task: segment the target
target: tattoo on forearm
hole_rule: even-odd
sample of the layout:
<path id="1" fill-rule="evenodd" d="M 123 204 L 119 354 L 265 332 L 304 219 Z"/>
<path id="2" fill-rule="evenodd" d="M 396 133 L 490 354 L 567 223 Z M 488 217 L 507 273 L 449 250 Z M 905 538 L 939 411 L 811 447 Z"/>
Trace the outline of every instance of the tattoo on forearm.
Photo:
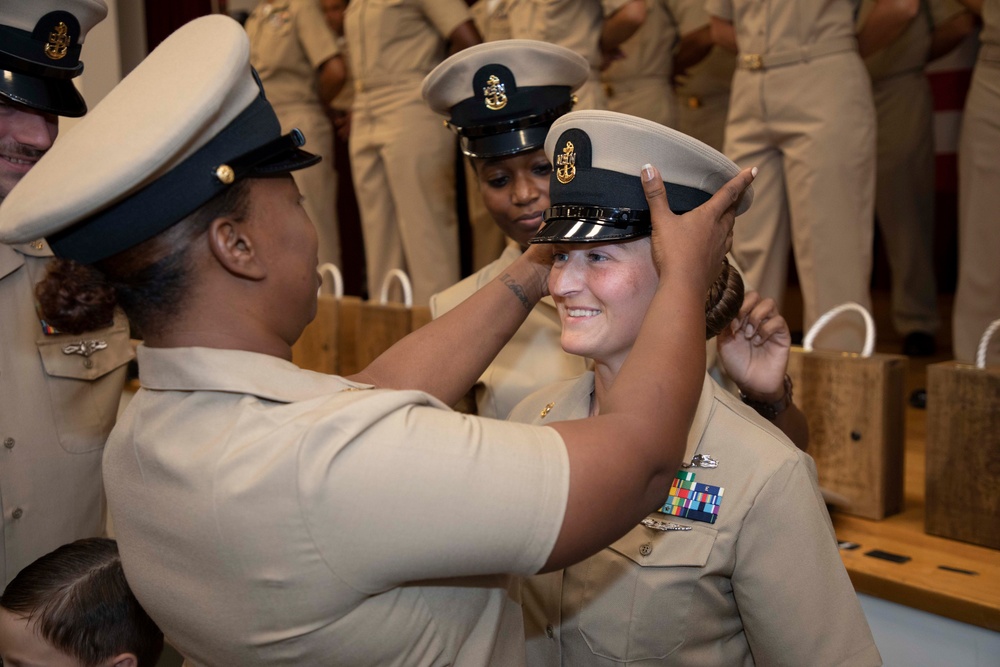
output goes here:
<path id="1" fill-rule="evenodd" d="M 519 285 L 513 277 L 506 273 L 501 276 L 501 280 L 508 288 L 520 301 L 526 310 L 531 310 L 532 306 L 524 291 L 523 287 Z"/>

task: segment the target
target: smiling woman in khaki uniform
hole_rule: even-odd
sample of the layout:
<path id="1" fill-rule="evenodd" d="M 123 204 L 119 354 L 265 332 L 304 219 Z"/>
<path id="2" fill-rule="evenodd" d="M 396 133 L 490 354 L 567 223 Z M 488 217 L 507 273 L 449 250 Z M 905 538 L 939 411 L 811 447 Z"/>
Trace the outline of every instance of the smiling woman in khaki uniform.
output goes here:
<path id="1" fill-rule="evenodd" d="M 65 273 L 49 276 L 40 295 L 46 311 L 64 319 L 83 303 L 109 305 L 109 287 L 146 334 L 139 352 L 142 384 L 110 438 L 104 464 L 108 495 L 126 576 L 144 608 L 192 665 L 519 665 L 525 660 L 520 610 L 510 596 L 511 575 L 563 567 L 611 543 L 658 503 L 678 463 L 704 371 L 704 294 L 725 251 L 741 193 L 753 179 L 748 169 L 730 181 L 710 201 L 686 215 L 671 214 L 657 169 L 643 168 L 643 198 L 657 230 L 676 229 L 676 238 L 655 248 L 665 268 L 630 368 L 623 369 L 600 417 L 543 428 L 459 415 L 445 406 L 463 395 L 543 294 L 548 267 L 543 255 L 529 251 L 458 308 L 407 336 L 357 375 L 346 378 L 303 371 L 290 363 L 292 345 L 317 309 L 317 238 L 288 172 L 316 163 L 300 133 L 284 134 L 249 69 L 247 36 L 235 21 L 216 14 L 191 21 L 168 38 L 37 166 L 0 210 L 0 242 L 48 237 Z M 90 159 L 111 131 L 134 149 Z M 625 443 L 610 462 L 603 454 L 615 436 Z M 48 182 L 67 184 L 60 198 L 49 197 Z M 151 95 L 171 83 L 171 96 Z"/>
<path id="2" fill-rule="evenodd" d="M 869 285 L 872 260 L 875 165 L 875 118 L 870 81 L 856 47 L 853 0 L 707 0 L 715 41 L 738 53 L 725 140 L 725 154 L 737 163 L 758 165 L 760 172 L 758 203 L 736 229 L 733 254 L 748 282 L 782 305 L 787 280 L 789 246 L 793 249 L 802 292 L 806 330 L 821 314 L 848 300 L 871 308 Z M 860 349 L 864 336 L 863 327 L 844 318 L 826 327 L 818 337 L 818 347 L 852 350 Z"/>
<path id="3" fill-rule="evenodd" d="M 37 309 L 33 286 L 44 277 L 52 252 L 43 240 L 27 239 L 25 244 L 0 245 L 0 443 L 0 507 L 3 525 L 0 534 L 0 589 L 33 560 L 65 543 L 104 534 L 106 518 L 100 465 L 105 441 L 116 417 L 128 363 L 133 357 L 128 325 L 121 313 L 76 331 L 59 331 L 48 325 Z M 88 108 L 71 80 L 82 72 L 81 49 L 88 32 L 108 14 L 103 0 L 40 0 L 0 5 L 0 70 L 0 205 L 51 145 L 58 131 L 58 116 L 80 117 Z M 49 182 L 47 195 L 56 199 L 62 194 L 62 182 Z"/>
<path id="4" fill-rule="evenodd" d="M 336 211 L 337 184 L 333 161 L 333 128 L 324 110 L 339 90 L 346 75 L 335 36 L 325 23 L 318 0 L 262 0 L 248 18 L 245 26 L 251 42 L 251 63 L 260 75 L 264 88 L 286 133 L 297 127 L 309 138 L 309 150 L 324 157 L 319 164 L 296 173 L 294 177 L 305 198 L 304 204 L 320 235 L 320 261 L 340 265 L 341 256 L 338 221 Z"/>
<path id="5" fill-rule="evenodd" d="M 628 664 L 710 667 L 734 665 L 879 665 L 881 660 L 839 554 L 833 530 L 817 486 L 813 461 L 771 426 L 705 374 L 699 405 L 687 440 L 681 484 L 661 510 L 650 515 L 607 549 L 565 570 L 527 579 L 522 592 L 529 666 L 607 667 Z M 562 348 L 594 359 L 595 372 L 536 391 L 513 410 L 510 419 L 538 425 L 601 414 L 610 388 L 616 385 L 657 284 L 657 270 L 650 253 L 649 228 L 631 211 L 629 219 L 597 219 L 623 207 L 638 185 L 626 166 L 637 147 L 661 157 L 672 202 L 684 202 L 682 195 L 710 188 L 738 169 L 723 156 L 682 134 L 637 119 L 598 112 L 570 113 L 554 123 L 546 141 L 546 153 L 554 158 L 570 147 L 577 153 L 576 177 L 589 176 L 585 188 L 553 181 L 548 221 L 531 243 L 551 248 L 553 264 L 548 283 L 562 323 Z M 744 377 L 748 392 L 781 386 L 790 342 L 786 322 L 775 316 L 757 330 L 769 342 L 756 348 L 730 325 L 742 302 L 742 286 L 735 270 L 728 268 L 706 299 L 708 337 L 720 334 L 720 354 L 729 359 L 739 351 L 753 357 L 753 373 Z M 609 461 L 622 440 L 607 443 Z"/>
<path id="6" fill-rule="evenodd" d="M 369 297 L 375 296 L 390 269 L 404 269 L 412 280 L 414 304 L 426 304 L 432 294 L 459 281 L 458 226 L 455 201 L 455 141 L 438 117 L 425 106 L 420 95 L 421 80 L 448 55 L 481 41 L 464 0 L 351 0 L 345 15 L 345 34 L 356 91 L 349 140 L 351 163 L 364 237 Z"/>

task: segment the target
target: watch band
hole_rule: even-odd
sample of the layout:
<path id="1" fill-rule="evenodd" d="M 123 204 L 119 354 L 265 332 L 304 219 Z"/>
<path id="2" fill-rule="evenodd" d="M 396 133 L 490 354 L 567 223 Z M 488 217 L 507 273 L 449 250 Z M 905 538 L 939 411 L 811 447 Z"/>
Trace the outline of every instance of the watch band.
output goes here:
<path id="1" fill-rule="evenodd" d="M 741 400 L 750 407 L 767 420 L 772 421 L 792 404 L 793 400 L 793 384 L 791 378 L 785 373 L 784 381 L 785 393 L 783 397 L 773 402 L 768 402 L 751 399 L 741 390 L 739 395 Z"/>

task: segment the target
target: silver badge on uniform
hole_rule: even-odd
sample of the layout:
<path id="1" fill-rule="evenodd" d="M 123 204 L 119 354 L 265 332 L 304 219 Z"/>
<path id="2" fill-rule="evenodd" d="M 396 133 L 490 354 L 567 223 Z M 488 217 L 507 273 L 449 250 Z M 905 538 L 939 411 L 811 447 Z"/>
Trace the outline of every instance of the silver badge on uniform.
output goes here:
<path id="1" fill-rule="evenodd" d="M 63 347 L 62 352 L 67 355 L 78 354 L 86 358 L 98 351 L 106 349 L 108 346 L 106 342 L 102 340 L 82 340 L 78 342 L 69 344 Z"/>
<path id="2" fill-rule="evenodd" d="M 654 530 L 663 531 L 688 531 L 693 530 L 691 526 L 679 524 L 679 523 L 668 521 L 662 521 L 648 517 L 642 520 L 641 525 Z"/>
<path id="3" fill-rule="evenodd" d="M 691 458 L 691 463 L 684 462 L 680 463 L 682 468 L 700 467 L 701 468 L 718 468 L 718 461 L 713 458 L 708 454 L 697 454 Z"/>

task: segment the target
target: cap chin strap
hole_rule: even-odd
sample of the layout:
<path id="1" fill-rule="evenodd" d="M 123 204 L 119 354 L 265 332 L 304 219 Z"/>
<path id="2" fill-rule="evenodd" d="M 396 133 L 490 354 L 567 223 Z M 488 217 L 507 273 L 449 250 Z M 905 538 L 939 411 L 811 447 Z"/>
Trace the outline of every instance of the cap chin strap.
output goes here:
<path id="1" fill-rule="evenodd" d="M 546 223 L 552 220 L 585 220 L 590 223 L 611 226 L 617 229 L 633 228 L 637 234 L 648 233 L 651 229 L 651 215 L 649 210 L 623 207 L 602 207 L 568 204 L 570 205 L 557 205 L 546 209 L 543 216 Z"/>

